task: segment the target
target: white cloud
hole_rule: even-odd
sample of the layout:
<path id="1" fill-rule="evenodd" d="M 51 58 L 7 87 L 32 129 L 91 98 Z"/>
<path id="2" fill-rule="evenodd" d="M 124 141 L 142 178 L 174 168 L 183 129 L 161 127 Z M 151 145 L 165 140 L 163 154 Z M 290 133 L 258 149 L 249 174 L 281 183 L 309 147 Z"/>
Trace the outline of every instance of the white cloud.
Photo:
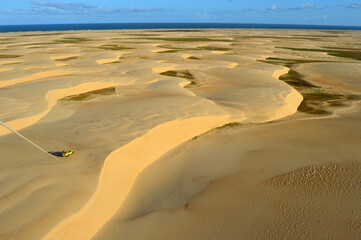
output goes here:
<path id="1" fill-rule="evenodd" d="M 70 3 L 52 2 L 48 2 L 41 0 L 43 1 L 37 1 L 33 2 L 33 7 L 41 7 L 54 9 L 63 10 L 75 10 L 73 9 L 88 10 L 97 9 L 98 7 L 94 5 L 83 3 L 72 2 Z"/>
<path id="2" fill-rule="evenodd" d="M 350 4 L 347 8 L 356 9 L 360 9 L 361 7 L 361 3 L 352 3 L 354 4 Z"/>
<path id="3" fill-rule="evenodd" d="M 278 10 L 280 9 L 276 6 L 278 5 L 273 5 L 267 10 L 273 10 L 271 11 Z"/>
<path id="4" fill-rule="evenodd" d="M 307 3 L 296 7 L 294 7 L 287 8 L 276 6 L 278 5 L 273 5 L 267 9 L 268 11 L 285 10 L 309 10 L 314 9 L 316 8 L 315 4 Z"/>
<path id="5" fill-rule="evenodd" d="M 315 4 L 305 3 L 307 4 L 304 4 L 300 6 L 295 8 L 295 10 L 308 10 L 313 9 L 315 8 Z"/>
<path id="6" fill-rule="evenodd" d="M 13 14 L 36 15 L 52 15 L 75 14 L 102 14 L 131 13 L 156 12 L 162 12 L 175 11 L 175 9 L 156 8 L 140 7 L 118 8 L 108 8 L 100 6 L 85 3 L 75 2 L 66 3 L 60 2 L 52 2 L 41 0 L 32 2 L 31 9 L 8 9 L 4 11 L 0 11 L 0 13 L 7 14 Z"/>

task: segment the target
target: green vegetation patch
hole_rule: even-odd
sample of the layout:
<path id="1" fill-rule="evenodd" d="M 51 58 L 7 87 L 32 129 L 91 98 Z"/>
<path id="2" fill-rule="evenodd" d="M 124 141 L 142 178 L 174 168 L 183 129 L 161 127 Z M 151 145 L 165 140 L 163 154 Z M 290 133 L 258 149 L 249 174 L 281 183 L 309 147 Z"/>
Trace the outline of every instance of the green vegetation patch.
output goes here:
<path id="1" fill-rule="evenodd" d="M 192 88 L 198 85 L 196 81 L 193 80 L 187 79 L 190 80 L 191 84 L 190 82 L 189 84 L 183 87 L 187 88 Z"/>
<path id="2" fill-rule="evenodd" d="M 297 89 L 302 88 L 308 87 L 319 88 L 319 87 L 315 85 L 304 80 L 304 76 L 296 71 L 295 71 L 291 69 L 288 73 L 280 76 L 279 79 L 287 83 L 293 87 Z"/>
<path id="3" fill-rule="evenodd" d="M 326 115 L 324 116 L 331 115 L 332 113 L 332 112 L 322 109 L 313 106 L 309 104 L 308 103 L 307 101 L 303 101 L 300 105 L 297 110 L 304 113 L 316 115 Z"/>
<path id="4" fill-rule="evenodd" d="M 159 45 L 156 47 L 162 48 L 169 49 L 167 50 L 156 52 L 159 53 L 173 53 L 185 50 L 191 50 L 188 48 L 181 48 L 175 47 L 171 45 Z"/>
<path id="5" fill-rule="evenodd" d="M 325 52 L 328 51 L 323 49 L 319 49 L 303 48 L 299 48 L 283 47 L 275 47 L 277 48 L 290 50 L 297 51 L 304 51 L 319 52 Z"/>
<path id="6" fill-rule="evenodd" d="M 244 123 L 236 122 L 231 122 L 233 123 L 229 123 L 224 125 L 220 127 L 215 128 L 217 129 L 225 129 L 234 128 L 242 126 L 244 126 Z"/>
<path id="7" fill-rule="evenodd" d="M 100 95 L 102 96 L 106 95 L 110 95 L 115 94 L 116 90 L 115 91 L 115 87 L 109 87 L 111 88 L 106 88 L 92 91 L 80 94 L 68 96 L 64 98 L 61 99 L 61 101 L 83 101 L 92 99 Z"/>
<path id="8" fill-rule="evenodd" d="M 12 55 L 0 54 L 0 59 L 4 59 L 15 58 L 21 57 L 23 55 Z"/>
<path id="9" fill-rule="evenodd" d="M 172 53 L 182 51 L 187 51 L 202 50 L 219 51 L 228 51 L 232 49 L 230 48 L 221 47 L 209 46 L 201 46 L 193 48 L 181 48 L 175 47 L 171 45 L 159 45 L 156 47 L 163 48 L 169 49 L 169 50 L 157 52 L 158 53 Z"/>
<path id="10" fill-rule="evenodd" d="M 292 65 L 296 64 L 309 63 L 326 62 L 332 62 L 330 61 L 317 60 L 307 59 L 289 59 L 283 58 L 269 57 L 264 60 L 259 60 L 260 62 L 269 63 L 277 65 L 283 65 L 287 67 L 289 67 Z"/>
<path id="11" fill-rule="evenodd" d="M 0 38 L 0 44 L 2 45 L 14 43 L 13 40 L 15 40 L 15 38 Z"/>
<path id="12" fill-rule="evenodd" d="M 330 107 L 339 107 L 348 106 L 349 101 L 357 100 L 361 100 L 361 95 L 335 93 L 319 92 L 315 91 L 317 92 L 302 93 L 304 99 L 298 108 L 298 111 L 310 114 L 319 115 L 331 115 Z"/>
<path id="13" fill-rule="evenodd" d="M 288 73 L 280 76 L 279 79 L 285 82 L 299 91 L 303 95 L 303 100 L 297 110 L 304 113 L 309 114 L 322 116 L 333 115 L 333 108 L 348 106 L 350 105 L 350 101 L 357 100 L 361 100 L 361 95 L 355 95 L 323 88 L 306 81 L 303 75 L 293 69 L 293 64 L 298 64 L 314 62 L 334 62 L 332 61 L 323 61 L 304 59 L 286 59 L 280 58 L 270 57 L 264 60 L 259 60 L 259 61 L 273 64 L 282 65 L 290 68 Z M 301 48 L 285 48 L 288 49 L 294 50 L 298 50 Z M 312 51 L 321 51 L 316 49 L 312 49 Z M 306 51 L 310 49 L 300 49 Z M 325 50 L 321 50 L 324 52 L 329 50 Z"/>
<path id="14" fill-rule="evenodd" d="M 184 87 L 186 88 L 190 88 L 194 87 L 198 85 L 196 81 L 194 80 L 194 76 L 187 70 L 179 70 L 177 71 L 172 70 L 160 73 L 159 74 L 161 75 L 175 77 L 179 77 L 184 78 L 190 81 L 190 83 L 189 84 Z"/>
<path id="15" fill-rule="evenodd" d="M 200 46 L 202 47 L 198 47 L 193 50 L 203 50 L 218 51 L 228 51 L 232 49 L 230 48 L 222 47 L 206 46 Z"/>
<path id="16" fill-rule="evenodd" d="M 194 79 L 193 75 L 187 70 L 177 70 L 179 71 L 169 70 L 171 71 L 167 71 L 159 73 L 161 75 L 167 76 L 178 77 L 189 79 Z"/>
<path id="17" fill-rule="evenodd" d="M 3 66 L 14 65 L 22 63 L 23 62 L 9 62 L 11 63 L 6 63 L 0 64 Z"/>
<path id="18" fill-rule="evenodd" d="M 345 51 L 343 50 L 350 51 L 359 51 L 359 48 L 353 47 L 321 47 L 328 50 L 341 50 Z"/>
<path id="19" fill-rule="evenodd" d="M 276 47 L 278 48 L 296 51 L 301 51 L 320 52 L 326 53 L 329 55 L 343 58 L 347 58 L 357 60 L 361 60 L 361 51 L 351 50 L 332 49 L 318 49 L 300 48 L 281 47 Z"/>
<path id="20" fill-rule="evenodd" d="M 155 52 L 158 53 L 175 53 L 180 51 L 182 50 L 174 49 L 172 50 L 167 50 Z"/>
<path id="21" fill-rule="evenodd" d="M 57 35 L 61 35 L 65 33 L 40 33 L 38 34 L 26 34 L 20 35 L 25 37 L 30 36 L 44 36 Z"/>
<path id="22" fill-rule="evenodd" d="M 190 56 L 189 58 L 188 56 L 188 59 L 193 60 L 203 60 L 199 58 L 194 56 Z"/>
<path id="23" fill-rule="evenodd" d="M 40 48 L 44 48 L 44 46 L 31 46 L 26 48 L 31 49 L 35 49 Z"/>
<path id="24" fill-rule="evenodd" d="M 145 39 L 152 40 L 160 40 L 164 41 L 179 42 L 231 42 L 231 40 L 227 39 L 217 39 L 201 37 L 195 37 L 191 38 L 187 37 L 182 37 L 184 38 L 147 38 Z"/>
<path id="25" fill-rule="evenodd" d="M 87 42 L 92 40 L 88 38 L 69 37 L 67 38 L 66 38 L 55 40 L 55 43 L 64 43 L 69 44 L 82 43 Z"/>
<path id="26" fill-rule="evenodd" d="M 316 38 L 332 38 L 339 37 L 339 35 L 329 35 L 331 34 L 325 35 L 312 35 L 314 34 L 310 35 L 305 35 L 299 34 L 301 35 L 290 35 L 293 37 L 301 37 Z"/>
<path id="27" fill-rule="evenodd" d="M 306 81 L 303 75 L 292 69 L 286 74 L 280 76 L 280 80 L 282 80 L 296 89 L 302 94 L 303 100 L 297 110 L 304 113 L 316 115 L 320 115 L 324 116 L 333 114 L 330 107 L 339 107 L 347 105 L 347 100 L 356 100 L 361 96 L 355 95 L 347 95 L 340 93 L 329 92 L 325 91 L 320 87 Z"/>
<path id="28" fill-rule="evenodd" d="M 124 35 L 135 36 L 159 36 L 159 34 L 153 34 L 149 33 L 149 34 L 144 33 L 141 33 L 137 34 L 126 34 Z"/>
<path id="29" fill-rule="evenodd" d="M 311 93 L 304 93 L 303 95 L 304 99 L 308 100 L 317 101 L 325 101 L 334 100 L 343 99 L 344 97 L 344 95 L 338 94 L 333 94 L 322 92 L 315 92 Z"/>
<path id="30" fill-rule="evenodd" d="M 334 50 L 330 50 L 326 53 L 329 55 L 338 57 L 347 58 L 358 60 L 360 61 L 361 59 L 361 51 L 344 51 Z"/>
<path id="31" fill-rule="evenodd" d="M 157 45 L 158 48 L 173 49 L 185 49 L 183 48 L 178 48 L 168 44 L 164 44 L 160 45 Z"/>
<path id="32" fill-rule="evenodd" d="M 290 40 L 322 40 L 322 38 L 320 37 L 311 37 L 293 36 L 266 36 L 268 35 L 260 36 L 245 35 L 243 36 L 235 36 L 234 38 L 235 40 L 248 39 L 268 39 L 279 40 L 283 39 Z"/>
<path id="33" fill-rule="evenodd" d="M 123 46 L 121 45 L 114 45 L 116 44 L 112 45 L 108 44 L 109 45 L 102 45 L 98 47 L 99 49 L 108 50 L 122 50 L 131 49 L 133 48 Z"/>
<path id="34" fill-rule="evenodd" d="M 36 45 L 40 45 L 43 43 L 25 43 L 21 44 L 15 44 L 7 47 L 13 47 L 28 46 Z"/>
<path id="35" fill-rule="evenodd" d="M 69 57 L 56 59 L 54 60 L 57 61 L 68 61 L 78 59 L 80 58 L 77 56 L 73 56 Z"/>
<path id="36" fill-rule="evenodd" d="M 187 29 L 173 29 L 169 30 L 157 30 L 154 32 L 203 32 L 203 30 Z"/>

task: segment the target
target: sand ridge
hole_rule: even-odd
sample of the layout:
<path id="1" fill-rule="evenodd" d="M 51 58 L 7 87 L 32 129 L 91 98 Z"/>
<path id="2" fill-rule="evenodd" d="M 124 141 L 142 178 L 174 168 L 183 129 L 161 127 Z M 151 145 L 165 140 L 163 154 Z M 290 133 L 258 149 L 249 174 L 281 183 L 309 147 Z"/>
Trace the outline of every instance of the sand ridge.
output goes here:
<path id="1" fill-rule="evenodd" d="M 33 74 L 29 76 L 16 79 L 6 80 L 0 81 L 0 88 L 8 87 L 9 86 L 18 84 L 28 82 L 35 80 L 46 78 L 50 77 L 59 76 L 69 75 L 74 73 L 73 71 L 65 70 L 48 70 L 50 71 L 46 71 Z"/>
<path id="2" fill-rule="evenodd" d="M 146 221 L 156 215 L 174 211 L 167 219 L 177 223 L 178 211 L 195 226 L 201 222 L 186 218 L 186 208 L 198 211 L 196 205 L 188 201 L 206 186 L 212 178 L 239 172 L 239 165 L 226 165 L 227 161 L 237 155 L 233 147 L 253 156 L 268 151 L 266 147 L 272 136 L 277 136 L 282 130 L 265 135 L 261 132 L 255 132 L 262 140 L 249 133 L 249 139 L 233 145 L 229 138 L 217 137 L 221 142 L 230 144 L 230 151 L 218 161 L 215 152 L 207 158 L 211 162 L 202 162 L 189 168 L 185 164 L 189 162 L 181 157 L 177 160 L 174 177 L 164 173 L 157 181 L 146 173 L 155 166 L 169 166 L 163 159 L 171 162 L 173 154 L 181 152 L 184 145 L 191 146 L 200 139 L 202 144 L 203 134 L 213 129 L 232 131 L 232 126 L 253 125 L 255 130 L 263 123 L 276 120 L 294 114 L 303 98 L 295 87 L 279 80 L 280 76 L 294 69 L 285 64 L 269 64 L 273 61 L 289 61 L 296 56 L 294 52 L 286 48 L 295 44 L 310 48 L 329 40 L 326 36 L 322 41 L 313 41 L 312 35 L 332 33 L 297 31 L 287 32 L 287 39 L 283 39 L 286 30 L 203 30 L 188 32 L 174 30 L 170 33 L 151 30 L 64 32 L 48 36 L 23 36 L 19 33 L 12 34 L 18 46 L 7 49 L 7 54 L 25 61 L 13 65 L 14 69 L 4 72 L 5 79 L 22 80 L 16 83 L 0 88 L 6 100 L 4 107 L 8 123 L 19 121 L 19 130 L 42 146 L 54 149 L 73 148 L 77 150 L 75 155 L 59 164 L 41 166 L 41 171 L 33 166 L 42 157 L 9 135 L 1 135 L 0 151 L 10 157 L 0 160 L 7 174 L 0 178 L 0 189 L 9 189 L 7 197 L 0 195 L 0 204 L 5 204 L 0 216 L 0 222 L 9 221 L 7 226 L 0 224 L 0 232 L 15 238 L 44 239 L 89 239 L 94 236 L 104 240 L 124 236 L 118 231 L 132 231 L 131 220 L 135 223 Z M 260 161 L 269 178 L 313 163 L 311 157 L 293 164 L 276 158 L 283 155 L 272 149 L 271 161 Z M 335 60 L 334 56 L 322 54 L 302 52 L 304 56 L 324 61 Z M 159 182 L 167 182 L 147 197 L 142 198 L 148 191 L 143 188 Z M 185 177 L 193 176 L 184 187 L 180 181 L 173 185 L 180 172 Z M 348 41 L 353 39 L 358 33 L 349 32 L 339 38 Z M 68 71 L 72 74 L 44 76 L 54 71 Z M 37 177 L 43 180 L 29 185 L 28 181 Z M 45 89 L 37 96 L 31 94 L 38 88 Z M 20 222 L 17 217 L 20 210 L 25 216 Z M 307 78 L 312 78 L 312 70 L 301 70 L 301 73 L 309 71 Z M 19 74 L 30 65 L 26 76 Z M 287 148 L 294 149 L 287 142 L 280 143 Z M 198 157 L 205 160 L 207 149 Z M 305 135 L 304 123 L 298 126 Z M 32 109 L 35 114 L 26 112 L 25 108 Z M 172 193 L 164 198 L 163 191 L 169 194 L 169 188 Z M 336 58 L 342 62 L 348 64 L 346 59 Z M 12 205 L 5 199 L 14 199 Z M 22 41 L 33 45 L 21 45 Z M 30 211 L 36 208 L 43 212 Z M 27 48 L 35 45 L 41 48 Z M 303 35 L 311 35 L 308 40 Z M 65 97 L 67 101 L 57 101 Z M 18 188 L 17 194 L 11 193 Z M 144 224 L 144 229 L 151 225 Z M 200 212 L 206 215 L 211 212 Z"/>
<path id="3" fill-rule="evenodd" d="M 116 239 L 120 237 L 128 237 L 132 239 L 143 239 L 151 233 L 158 239 L 183 238 L 219 239 L 223 235 L 235 240 L 241 235 L 248 239 L 260 238 L 281 239 L 294 234 L 301 239 L 308 239 L 314 236 L 345 237 L 357 240 L 360 211 L 358 207 L 358 200 L 361 188 L 357 180 L 360 174 L 359 151 L 356 146 L 361 137 L 356 133 L 359 129 L 359 109 L 355 112 L 349 111 L 331 119 L 308 119 L 269 123 L 258 127 L 234 127 L 224 128 L 204 136 L 169 153 L 149 167 L 141 174 L 123 206 L 113 218 L 98 234 L 94 239 Z M 340 143 L 339 138 L 348 144 L 341 151 L 338 147 Z M 154 226 L 154 221 L 163 222 L 163 226 Z M 140 232 L 133 231 L 140 226 L 144 230 Z"/>
<path id="4" fill-rule="evenodd" d="M 9 126 L 15 130 L 19 131 L 24 128 L 28 127 L 34 124 L 41 119 L 50 112 L 55 105 L 59 99 L 72 95 L 79 94 L 99 89 L 118 85 L 118 83 L 93 83 L 85 83 L 69 88 L 59 89 L 48 92 L 45 96 L 48 102 L 47 109 L 43 112 L 39 114 L 30 117 L 19 119 L 13 120 L 5 123 Z M 12 133 L 7 129 L 1 128 L 0 132 L 0 136 Z"/>
<path id="5" fill-rule="evenodd" d="M 152 129 L 143 136 L 116 150 L 109 155 L 105 161 L 100 176 L 97 190 L 84 208 L 74 215 L 64 221 L 49 233 L 44 239 L 59 239 L 64 238 L 91 239 L 99 230 L 116 212 L 121 205 L 124 199 L 131 188 L 136 177 L 141 172 L 154 161 L 170 150 L 192 138 L 220 126 L 230 122 L 230 116 L 221 116 L 217 117 L 206 117 L 172 121 L 158 126 Z M 285 106 L 278 110 L 273 117 L 274 120 L 294 113 L 302 100 L 302 96 L 294 90 L 285 96 Z M 235 119 L 233 116 L 233 121 L 242 121 L 242 119 Z M 271 76 L 278 77 L 277 73 Z"/>
<path id="6" fill-rule="evenodd" d="M 109 155 L 105 161 L 103 168 L 101 172 L 97 190 L 84 208 L 77 214 L 64 221 L 49 233 L 44 239 L 59 239 L 66 238 L 91 239 L 99 230 L 116 212 L 131 188 L 134 180 L 141 171 L 158 158 L 171 149 L 188 140 L 195 136 L 228 122 L 228 116 L 221 116 L 217 117 L 204 117 L 181 120 L 177 120 L 160 125 L 150 131 L 145 135 L 116 150 Z"/>

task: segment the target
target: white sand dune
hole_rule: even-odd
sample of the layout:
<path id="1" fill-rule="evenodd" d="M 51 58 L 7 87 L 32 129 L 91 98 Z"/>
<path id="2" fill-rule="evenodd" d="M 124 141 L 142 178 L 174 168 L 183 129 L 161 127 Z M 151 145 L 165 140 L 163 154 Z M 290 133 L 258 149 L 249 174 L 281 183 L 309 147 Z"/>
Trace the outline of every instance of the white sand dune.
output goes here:
<path id="1" fill-rule="evenodd" d="M 115 58 L 101 59 L 96 60 L 97 63 L 100 64 L 105 64 L 114 62 L 119 60 L 119 57 Z"/>
<path id="2" fill-rule="evenodd" d="M 279 79 L 280 76 L 284 74 L 288 73 L 288 72 L 290 69 L 286 67 L 285 67 L 282 69 L 274 71 L 273 75 L 272 73 L 272 77 L 273 77 L 277 79 Z"/>
<path id="3" fill-rule="evenodd" d="M 19 61 L 2 61 L 4 60 L 0 61 L 0 65 L 7 65 L 22 63 Z"/>
<path id="4" fill-rule="evenodd" d="M 49 233 L 44 239 L 68 239 L 72 238 L 81 239 L 91 239 L 118 210 L 131 188 L 137 176 L 149 165 L 167 152 L 194 137 L 215 128 L 230 122 L 230 116 L 215 116 L 213 117 L 202 117 L 171 121 L 158 126 L 152 129 L 143 136 L 116 150 L 109 155 L 105 161 L 104 166 L 100 175 L 98 186 L 96 191 L 85 207 L 77 213 L 64 221 Z M 302 96 L 296 91 L 292 89 L 284 98 L 285 104 L 282 108 L 278 109 L 272 119 L 277 119 L 294 113 L 302 100 Z M 273 74 L 272 77 L 277 77 L 286 71 L 282 69 Z M 233 117 L 232 121 L 240 121 L 243 119 L 236 119 Z"/>
<path id="5" fill-rule="evenodd" d="M 48 102 L 47 109 L 43 112 L 36 115 L 20 119 L 16 119 L 5 123 L 12 128 L 17 131 L 30 126 L 37 122 L 50 112 L 57 102 L 58 100 L 67 96 L 79 94 L 100 89 L 104 88 L 111 87 L 118 85 L 118 83 L 98 82 L 91 82 L 87 83 L 84 83 L 73 87 L 61 89 L 53 90 L 49 92 L 45 96 Z M 1 127 L 0 132 L 0 136 L 10 134 L 10 130 Z"/>
<path id="6" fill-rule="evenodd" d="M 0 81 L 0 88 L 2 88 L 14 85 L 32 81 L 46 78 L 50 77 L 59 76 L 69 75 L 75 73 L 74 71 L 66 70 L 48 70 L 50 71 L 45 71 L 33 74 L 32 75 L 19 78 L 15 79 L 7 80 Z"/>
<path id="7" fill-rule="evenodd" d="M 91 239 L 99 230 L 116 212 L 121 205 L 139 173 L 154 161 L 171 149 L 188 140 L 211 129 L 222 125 L 228 122 L 228 116 L 216 116 L 214 117 L 201 117 L 182 120 L 176 120 L 160 125 L 153 129 L 143 136 L 116 150 L 109 155 L 105 161 L 100 177 L 97 189 L 95 193 L 85 207 L 78 213 L 63 222 L 50 232 L 44 239 L 69 239 L 73 238 L 80 239 Z"/>
<path id="8" fill-rule="evenodd" d="M 49 151 L 75 149 L 75 154 L 58 163 L 47 161 L 46 156 L 0 127 L 0 187 L 0 239 L 150 239 L 278 239 L 317 236 L 321 239 L 344 234 L 349 239 L 355 239 L 359 213 L 355 204 L 360 192 L 357 188 L 345 188 L 347 182 L 354 186 L 359 175 L 350 168 L 358 169 L 358 120 L 360 106 L 355 101 L 359 92 L 358 65 L 354 60 L 305 51 L 292 51 L 286 47 L 313 48 L 334 45 L 342 48 L 359 38 L 360 32 L 346 31 L 336 37 L 332 33 L 316 31 L 214 29 L 191 32 L 142 30 L 63 32 L 43 36 L 41 32 L 31 36 L 21 33 L 5 34 L 13 38 L 12 43 L 0 43 L 8 55 L 0 64 L 15 63 L 16 59 L 8 59 L 13 55 L 25 61 L 8 66 L 2 66 L 0 86 L 1 115 L 9 125 Z M 325 94 L 326 98 L 312 102 L 313 106 L 321 106 L 333 115 L 320 115 L 297 111 L 304 97 L 295 89 L 309 93 L 306 97 Z M 290 85 L 278 78 L 290 70 L 297 71 L 306 80 L 322 87 L 305 89 L 303 85 Z M 57 101 L 62 98 L 107 88 L 89 97 Z M 156 53 L 163 50 L 159 45 L 170 45 L 169 49 L 180 48 L 176 53 Z M 59 39 L 80 38 L 86 40 L 67 44 L 59 44 Z M 100 49 L 103 44 L 131 48 L 126 50 Z M 203 46 L 230 48 L 226 51 L 196 49 Z M 339 61 L 343 63 L 302 63 L 305 59 L 319 61 Z M 41 42 L 41 48 L 28 48 L 22 43 L 37 45 Z M 72 61 L 53 62 L 76 56 Z M 328 214 L 330 209 L 336 209 L 337 215 Z M 340 217 L 340 224 L 333 221 L 336 215 Z M 319 201 L 328 206 L 320 208 Z M 303 60 L 294 65 L 288 62 Z M 322 224 L 314 221 L 320 217 Z M 322 179 L 330 179 L 329 184 Z"/>
<path id="9" fill-rule="evenodd" d="M 342 238 L 357 239 L 358 231 L 356 222 L 361 213 L 356 199 L 361 193 L 357 180 L 360 175 L 359 151 L 356 142 L 360 141 L 359 130 L 359 110 L 342 113 L 333 119 L 313 119 L 288 121 L 247 128 L 236 127 L 213 132 L 193 142 L 185 144 L 164 156 L 142 172 L 122 206 L 117 213 L 98 234 L 94 239 L 146 239 L 150 234 L 157 239 L 218 239 L 224 237 L 232 239 L 243 235 L 247 239 L 262 238 L 273 239 L 283 239 L 290 234 L 286 227 L 294 227 L 291 233 L 307 232 L 307 236 L 300 239 L 308 239 L 308 235 L 331 238 L 335 236 Z M 346 144 L 343 149 L 339 149 L 339 137 L 343 137 Z M 335 217 L 335 221 L 327 219 L 330 214 Z M 347 213 L 346 209 L 352 209 L 352 214 Z M 323 220 L 323 224 L 316 223 Z M 319 167 L 306 167 L 312 165 Z"/>
<path id="10" fill-rule="evenodd" d="M 13 68 L 2 68 L 1 67 L 0 72 L 3 72 L 13 70 Z"/>
<path id="11" fill-rule="evenodd" d="M 27 67 L 23 69 L 27 71 L 28 70 L 38 70 L 45 69 L 49 69 L 53 67 L 52 65 L 47 65 L 49 66 L 45 66 L 33 67 Z M 64 64 L 59 64 L 61 65 L 55 65 L 57 66 L 61 66 Z"/>
<path id="12" fill-rule="evenodd" d="M 69 55 L 64 55 L 51 57 L 52 60 L 55 61 L 61 61 L 65 59 L 65 60 L 71 58 L 75 58 L 79 57 L 79 55 L 75 55 L 71 54 Z"/>
<path id="13" fill-rule="evenodd" d="M 357 93 L 361 93 L 361 83 L 360 79 L 361 69 L 361 64 L 357 63 L 312 63 L 310 64 L 304 64 L 297 68 L 301 71 L 304 71 L 306 76 L 314 83 L 324 85 L 328 85 L 335 89 L 340 90 L 345 90 Z M 310 71 L 313 74 L 309 74 Z M 342 79 L 342 81 L 339 80 Z"/>

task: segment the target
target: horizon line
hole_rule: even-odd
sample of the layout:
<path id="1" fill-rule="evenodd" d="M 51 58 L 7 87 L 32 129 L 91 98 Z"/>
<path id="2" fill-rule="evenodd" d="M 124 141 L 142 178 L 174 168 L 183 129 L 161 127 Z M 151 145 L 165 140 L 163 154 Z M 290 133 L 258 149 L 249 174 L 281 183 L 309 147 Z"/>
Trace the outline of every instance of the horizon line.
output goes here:
<path id="1" fill-rule="evenodd" d="M 52 23 L 46 24 L 42 23 L 24 24 L 0 24 L 0 26 L 33 26 L 54 25 L 85 25 L 90 24 L 88 25 L 107 24 L 221 24 L 240 25 L 244 25 L 248 24 L 253 25 L 276 25 L 295 26 L 325 26 L 346 27 L 360 27 L 361 29 L 361 25 L 336 25 L 330 24 L 332 25 L 326 24 L 312 24 L 290 23 L 247 23 L 241 22 L 243 23 L 237 22 L 239 23 L 225 22 L 107 22 L 103 23 L 97 22 L 89 22 L 85 23 Z"/>

